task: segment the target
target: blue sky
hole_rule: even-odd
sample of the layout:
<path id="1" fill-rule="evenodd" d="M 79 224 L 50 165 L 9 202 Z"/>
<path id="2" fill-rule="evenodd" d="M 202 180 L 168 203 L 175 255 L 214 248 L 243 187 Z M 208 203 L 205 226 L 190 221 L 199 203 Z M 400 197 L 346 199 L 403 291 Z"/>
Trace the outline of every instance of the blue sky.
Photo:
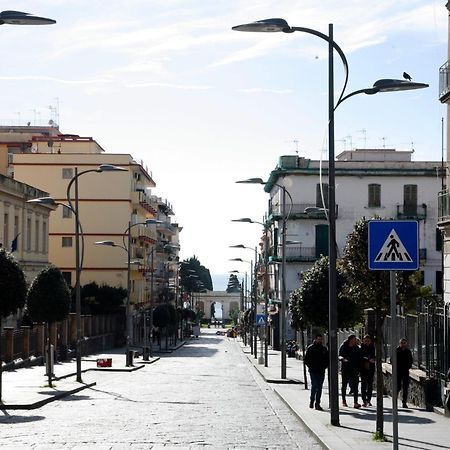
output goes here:
<path id="1" fill-rule="evenodd" d="M 267 196 L 259 186 L 236 185 L 234 181 L 250 177 L 267 177 L 281 154 L 294 154 L 297 144 L 300 155 L 318 159 L 323 151 L 326 157 L 327 93 L 327 46 L 321 39 L 299 33 L 240 33 L 231 31 L 231 26 L 271 17 L 283 17 L 292 26 L 306 26 L 326 33 L 330 22 L 334 24 L 335 39 L 347 55 L 350 69 L 348 92 L 371 86 L 378 78 L 401 78 L 404 70 L 416 80 L 430 83 L 428 90 L 355 97 L 341 106 L 336 116 L 336 151 L 364 146 L 364 129 L 367 147 L 391 147 L 415 150 L 415 160 L 441 160 L 441 118 L 446 116 L 445 108 L 438 102 L 438 69 L 447 59 L 447 12 L 444 1 L 393 0 L 294 0 L 108 0 L 26 0 L 0 3 L 1 10 L 15 9 L 57 19 L 57 25 L 41 27 L 0 26 L 1 90 L 0 123 L 47 123 L 52 116 L 48 105 L 60 104 L 60 127 L 63 132 L 92 136 L 109 152 L 131 153 L 136 159 L 143 159 L 158 185 L 153 193 L 166 197 L 174 206 L 176 218 L 182 226 L 182 257 L 197 255 L 213 274 L 224 274 L 233 269 L 246 270 L 246 266 L 227 261 L 232 257 L 251 258 L 251 253 L 227 249 L 232 244 L 257 245 L 261 232 L 257 225 L 231 223 L 230 219 L 248 216 L 260 221 L 267 207 Z M 341 61 L 335 59 L 336 91 L 342 81 Z"/>

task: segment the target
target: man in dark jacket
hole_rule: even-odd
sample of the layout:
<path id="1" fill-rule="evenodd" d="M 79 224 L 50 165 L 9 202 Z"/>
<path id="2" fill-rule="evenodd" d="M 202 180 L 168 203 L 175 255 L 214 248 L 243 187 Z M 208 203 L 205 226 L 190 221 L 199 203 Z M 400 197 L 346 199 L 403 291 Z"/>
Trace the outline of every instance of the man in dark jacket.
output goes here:
<path id="1" fill-rule="evenodd" d="M 354 408 L 360 408 L 361 406 L 358 402 L 358 395 L 359 373 L 361 362 L 361 356 L 360 349 L 357 344 L 357 340 L 355 335 L 350 335 L 342 344 L 339 349 L 339 359 L 341 362 L 341 369 L 342 385 L 341 390 L 342 402 L 342 406 L 347 407 L 346 398 L 346 390 L 349 383 L 352 389 L 354 398 Z"/>
<path id="2" fill-rule="evenodd" d="M 322 389 L 325 376 L 325 371 L 329 363 L 329 355 L 327 347 L 323 345 L 323 337 L 321 334 L 317 334 L 312 344 L 307 349 L 304 362 L 309 370 L 311 381 L 310 408 L 315 407 L 315 409 L 321 411 L 323 410 L 320 405 Z"/>
<path id="3" fill-rule="evenodd" d="M 402 408 L 408 408 L 407 401 L 408 397 L 409 377 L 409 371 L 412 366 L 413 362 L 412 353 L 408 347 L 408 343 L 407 339 L 403 338 L 399 341 L 399 345 L 397 348 L 397 395 L 402 388 Z"/>
<path id="4" fill-rule="evenodd" d="M 361 355 L 362 360 L 361 361 L 360 373 L 361 377 L 361 395 L 363 402 L 364 407 L 368 406 L 372 406 L 371 402 L 373 389 L 373 384 L 375 369 L 375 347 L 371 335 L 366 335 L 363 339 L 362 343 L 360 347 Z"/>

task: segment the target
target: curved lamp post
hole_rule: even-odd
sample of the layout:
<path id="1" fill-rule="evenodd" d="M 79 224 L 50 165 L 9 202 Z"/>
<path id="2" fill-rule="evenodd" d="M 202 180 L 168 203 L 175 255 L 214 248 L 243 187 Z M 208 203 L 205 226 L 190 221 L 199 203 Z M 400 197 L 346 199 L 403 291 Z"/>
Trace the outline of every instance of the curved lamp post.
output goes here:
<path id="1" fill-rule="evenodd" d="M 70 181 L 67 188 L 67 195 L 68 205 L 56 201 L 51 197 L 45 197 L 29 200 L 30 203 L 36 203 L 59 206 L 60 205 L 67 207 L 73 212 L 75 219 L 75 252 L 76 274 L 75 290 L 76 300 L 75 308 L 76 310 L 76 325 L 77 331 L 76 354 L 76 378 L 77 382 L 82 382 L 81 373 L 81 338 L 81 301 L 80 278 L 81 274 L 83 257 L 80 259 L 80 233 L 83 237 L 79 214 L 78 195 L 78 177 L 84 174 L 93 172 L 97 173 L 119 171 L 126 171 L 126 169 L 109 164 L 103 164 L 95 169 L 86 170 L 78 173 L 76 166 L 75 169 L 75 175 Z M 75 183 L 75 205 L 72 204 L 71 195 L 71 187 Z M 82 254 L 84 257 L 84 244 Z"/>
<path id="2" fill-rule="evenodd" d="M 320 38 L 328 43 L 328 109 L 329 175 L 329 262 L 329 352 L 330 358 L 329 369 L 330 421 L 332 425 L 339 426 L 338 358 L 337 339 L 337 304 L 336 281 L 336 261 L 337 257 L 336 238 L 335 184 L 334 119 L 335 109 L 345 100 L 357 94 L 363 94 L 372 95 L 377 93 L 409 90 L 427 88 L 429 84 L 393 79 L 382 79 L 375 82 L 372 87 L 361 89 L 345 95 L 349 73 L 348 64 L 345 54 L 333 38 L 333 24 L 329 24 L 328 35 L 313 29 L 302 27 L 290 27 L 285 19 L 273 18 L 236 26 L 231 29 L 236 31 L 259 32 L 277 32 L 292 33 L 297 31 L 313 35 Z M 339 55 L 344 66 L 345 74 L 343 88 L 335 105 L 334 97 L 334 64 L 333 55 L 335 50 Z M 393 423 L 396 423 L 396 409 L 393 403 Z M 396 431 L 394 427 L 393 437 L 396 442 Z"/>
<path id="3" fill-rule="evenodd" d="M 148 219 L 144 222 L 140 222 L 132 224 L 129 220 L 128 226 L 123 233 L 123 237 L 124 245 L 117 244 L 113 241 L 109 240 L 99 241 L 95 242 L 95 245 L 114 247 L 122 248 L 127 254 L 127 291 L 125 315 L 126 325 L 126 366 L 129 367 L 133 365 L 133 358 L 130 351 L 131 329 L 130 303 L 131 285 L 131 263 L 132 265 L 131 256 L 131 228 L 141 225 L 148 226 L 148 225 L 161 223 L 161 221 L 154 219 Z M 125 245 L 125 237 L 127 237 L 127 245 Z"/>
<path id="4" fill-rule="evenodd" d="M 273 184 L 282 190 L 282 229 L 281 233 L 282 241 L 281 245 L 282 251 L 281 276 L 281 296 L 280 327 L 281 343 L 280 341 L 281 351 L 281 379 L 287 379 L 287 365 L 286 342 L 287 314 L 288 304 L 287 306 L 286 283 L 286 244 L 287 222 L 292 210 L 293 200 L 291 195 L 284 185 L 277 183 Z M 238 184 L 256 184 L 265 185 L 266 183 L 260 178 L 249 178 L 249 179 L 237 181 Z M 290 200 L 290 209 L 286 214 L 286 196 L 288 196 Z M 252 221 L 249 223 L 257 223 L 259 222 Z M 264 224 L 262 225 L 266 228 Z"/>

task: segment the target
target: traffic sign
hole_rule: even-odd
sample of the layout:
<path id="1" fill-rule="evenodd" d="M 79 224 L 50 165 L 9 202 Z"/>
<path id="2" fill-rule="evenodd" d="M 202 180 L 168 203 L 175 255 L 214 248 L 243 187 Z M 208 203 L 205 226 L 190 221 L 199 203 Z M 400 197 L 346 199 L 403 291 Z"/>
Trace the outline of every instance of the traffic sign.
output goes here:
<path id="1" fill-rule="evenodd" d="M 256 317 L 256 326 L 260 326 L 265 325 L 265 315 L 263 314 L 257 314 Z"/>
<path id="2" fill-rule="evenodd" d="M 368 226 L 368 264 L 370 270 L 417 270 L 419 267 L 419 252 L 418 221 L 412 221 L 374 220 L 370 220 Z"/>

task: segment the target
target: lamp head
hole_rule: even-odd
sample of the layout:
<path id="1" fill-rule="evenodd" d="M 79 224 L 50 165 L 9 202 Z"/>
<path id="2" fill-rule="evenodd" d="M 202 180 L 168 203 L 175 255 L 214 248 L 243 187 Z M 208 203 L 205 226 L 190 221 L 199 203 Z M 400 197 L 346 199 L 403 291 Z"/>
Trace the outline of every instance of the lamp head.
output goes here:
<path id="1" fill-rule="evenodd" d="M 244 180 L 236 181 L 237 184 L 260 184 L 264 185 L 267 183 L 260 178 L 251 178 Z"/>
<path id="2" fill-rule="evenodd" d="M 236 26 L 232 27 L 232 30 L 236 31 L 255 32 L 286 32 L 288 33 L 292 31 L 286 20 L 279 18 L 272 18 L 249 23 Z"/>
<path id="3" fill-rule="evenodd" d="M 95 170 L 98 172 L 103 172 L 122 171 L 127 171 L 127 169 L 110 164 L 102 164 Z"/>
<path id="4" fill-rule="evenodd" d="M 55 24 L 56 20 L 36 16 L 25 12 L 7 10 L 0 12 L 0 25 L 6 24 L 15 25 L 44 25 Z"/>
<path id="5" fill-rule="evenodd" d="M 97 241 L 93 244 L 97 245 L 101 245 L 106 246 L 116 247 L 116 245 L 114 241 L 109 240 L 106 240 L 102 241 Z"/>
<path id="6" fill-rule="evenodd" d="M 230 248 L 234 248 L 245 249 L 246 247 L 242 244 L 238 244 L 236 245 L 232 245 L 228 247 Z"/>
<path id="7" fill-rule="evenodd" d="M 372 89 L 377 90 L 373 93 L 380 92 L 388 92 L 410 90 L 421 89 L 429 87 L 429 85 L 425 83 L 412 82 L 407 80 L 387 79 L 380 79 L 375 82 Z"/>
<path id="8" fill-rule="evenodd" d="M 32 199 L 27 201 L 27 203 L 41 204 L 44 205 L 55 206 L 55 208 L 58 204 L 54 199 L 53 197 L 39 197 L 41 198 Z"/>
<path id="9" fill-rule="evenodd" d="M 238 219 L 234 219 L 230 220 L 233 222 L 248 223 L 253 223 L 253 220 L 249 218 L 242 218 Z"/>
<path id="10" fill-rule="evenodd" d="M 242 262 L 244 261 L 240 258 L 231 258 L 233 259 L 229 259 L 229 261 L 233 261 Z"/>

